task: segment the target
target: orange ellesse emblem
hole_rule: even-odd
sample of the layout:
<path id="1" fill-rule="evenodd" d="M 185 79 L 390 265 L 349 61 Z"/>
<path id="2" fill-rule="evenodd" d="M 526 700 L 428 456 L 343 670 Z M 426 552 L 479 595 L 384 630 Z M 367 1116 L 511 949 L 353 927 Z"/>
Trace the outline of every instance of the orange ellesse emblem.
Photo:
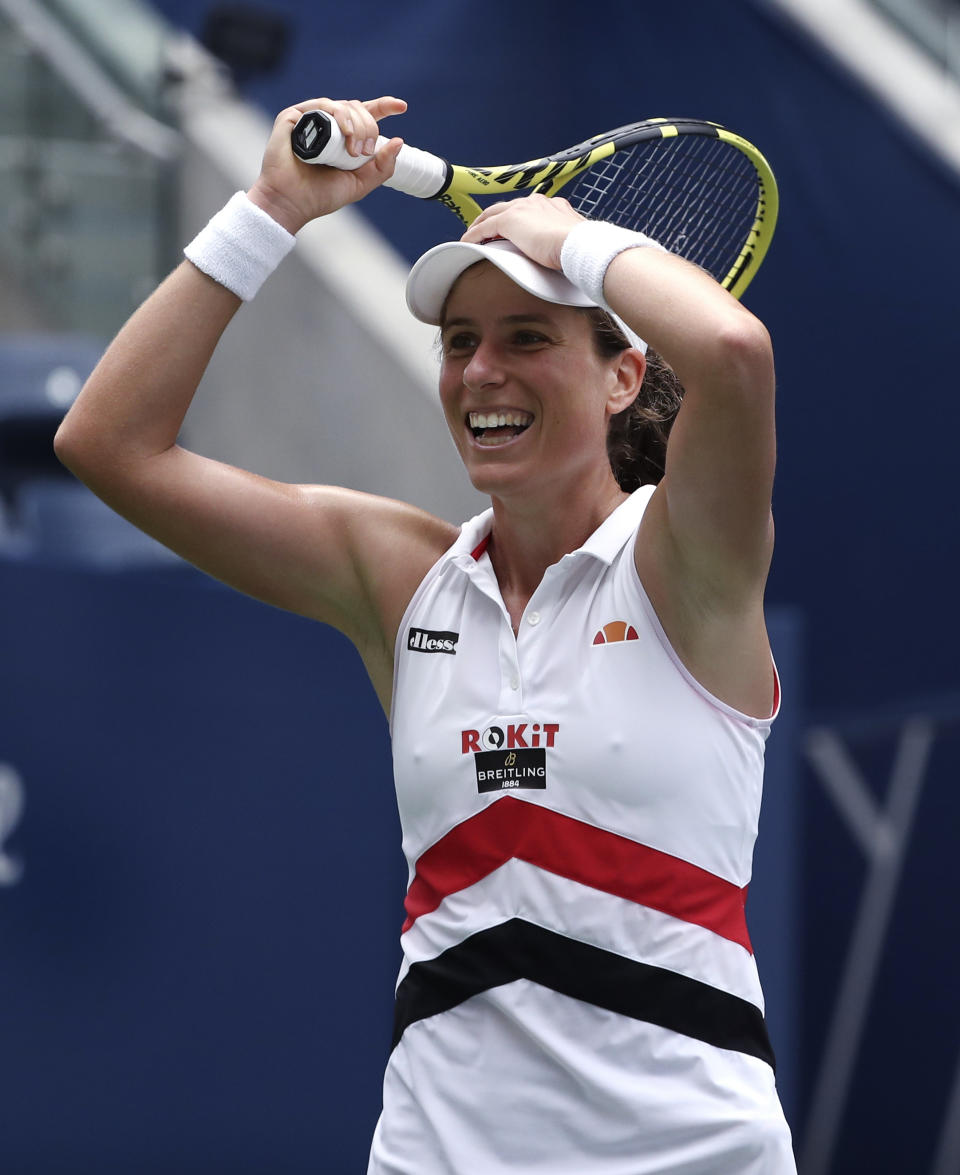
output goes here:
<path id="1" fill-rule="evenodd" d="M 627 640 L 638 640 L 638 633 L 633 626 L 622 620 L 615 620 L 609 622 L 596 632 L 592 644 L 597 645 L 620 642 Z"/>

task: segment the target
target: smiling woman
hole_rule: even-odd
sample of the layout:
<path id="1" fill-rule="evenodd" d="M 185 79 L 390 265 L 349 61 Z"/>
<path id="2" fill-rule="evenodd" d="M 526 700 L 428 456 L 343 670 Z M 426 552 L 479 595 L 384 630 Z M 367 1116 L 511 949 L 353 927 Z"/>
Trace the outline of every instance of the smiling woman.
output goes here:
<path id="1" fill-rule="evenodd" d="M 466 354 L 477 343 L 475 321 L 448 313 L 451 289 L 467 271 L 488 262 L 541 302 L 557 306 L 576 306 L 587 320 L 598 359 L 618 359 L 632 346 L 647 356 L 647 366 L 635 399 L 611 419 L 607 433 L 607 451 L 614 476 L 621 489 L 631 491 L 643 484 L 660 481 L 664 472 L 667 437 L 684 392 L 671 368 L 610 310 L 598 307 L 562 275 L 535 264 L 502 238 L 477 245 L 446 244 L 429 251 L 413 269 L 408 285 L 408 301 L 412 312 L 421 319 L 441 326 L 443 357 Z M 469 413 L 469 426 L 476 439 L 492 445 L 511 439 L 533 422 L 532 414 L 488 411 Z M 554 320 L 541 307 L 515 316 L 501 315 L 504 325 L 513 326 L 515 346 L 532 350 L 549 342 L 545 328 L 558 328 Z"/>
<path id="2" fill-rule="evenodd" d="M 390 719 L 397 796 L 410 875 L 393 1040 L 369 1175 L 500 1175 L 549 1171 L 553 1175 L 794 1175 L 790 1136 L 777 1098 L 762 996 L 743 912 L 761 791 L 764 743 L 780 701 L 761 605 L 772 549 L 773 365 L 765 328 L 710 277 L 639 234 L 581 218 L 565 201 L 537 195 L 486 208 L 460 240 L 431 249 L 411 271 L 407 300 L 415 316 L 441 327 L 440 403 L 469 478 L 492 498 L 490 508 L 459 528 L 404 503 L 327 486 L 285 486 L 190 453 L 176 444 L 180 424 L 223 329 L 288 250 L 302 225 L 366 194 L 391 176 L 400 140 L 373 152 L 379 120 L 406 107 L 387 96 L 367 103 L 314 99 L 280 113 L 251 191 L 237 194 L 185 250 L 187 259 L 135 314 L 106 352 L 57 434 L 59 456 L 113 507 L 204 570 L 259 598 L 336 626 L 355 643 Z M 307 109 L 333 116 L 352 156 L 370 155 L 356 171 L 306 167 L 292 155 L 289 134 Z"/>
<path id="3" fill-rule="evenodd" d="M 440 398 L 453 436 L 474 486 L 506 505 L 516 494 L 522 495 L 527 510 L 542 493 L 546 509 L 558 492 L 558 479 L 577 478 L 581 494 L 588 488 L 581 479 L 590 479 L 611 495 L 619 492 L 604 450 L 610 417 L 635 398 L 643 359 L 634 351 L 621 368 L 602 358 L 592 343 L 592 326 L 580 309 L 543 300 L 519 285 L 495 264 L 505 251 L 491 250 L 492 260 L 471 265 L 457 280 L 445 301 L 446 314 L 442 321 L 443 358 L 440 379 Z M 463 427 L 472 412 L 494 418 L 519 413 L 531 419 L 523 430 L 496 427 L 489 439 Z M 610 401 L 611 394 L 621 395 L 623 403 Z"/>

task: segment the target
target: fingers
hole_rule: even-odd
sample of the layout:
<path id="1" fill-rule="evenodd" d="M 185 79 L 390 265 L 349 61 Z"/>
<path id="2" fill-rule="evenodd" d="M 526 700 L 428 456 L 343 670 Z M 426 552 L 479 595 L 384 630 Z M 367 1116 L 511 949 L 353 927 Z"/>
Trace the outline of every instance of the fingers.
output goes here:
<path id="1" fill-rule="evenodd" d="M 462 240 L 474 242 L 481 241 L 497 234 L 493 222 L 497 220 L 505 213 L 510 212 L 510 206 L 514 201 L 507 200 L 485 207 L 480 213 L 470 224 L 462 236 Z"/>
<path id="2" fill-rule="evenodd" d="M 341 105 L 345 108 L 341 125 L 345 135 L 348 153 L 355 156 L 374 154 L 379 131 L 376 120 L 360 100 L 352 100 Z"/>
<path id="3" fill-rule="evenodd" d="M 379 134 L 377 119 L 402 113 L 407 107 L 406 101 L 390 96 L 386 96 L 364 102 L 357 100 L 335 100 L 320 98 L 303 101 L 283 112 L 280 117 L 286 121 L 286 116 L 292 115 L 294 124 L 303 113 L 309 110 L 323 110 L 334 118 L 343 134 L 347 151 L 352 156 L 374 155 Z"/>
<path id="4" fill-rule="evenodd" d="M 475 218 L 470 227 L 483 226 L 491 221 L 507 218 L 512 223 L 538 223 L 545 219 L 549 223 L 561 224 L 566 223 L 571 225 L 585 218 L 576 211 L 566 198 L 558 196 L 549 197 L 539 193 L 531 193 L 527 195 L 504 200 L 488 206 Z"/>
<path id="5" fill-rule="evenodd" d="M 337 100 L 322 99 L 317 101 L 316 109 L 321 109 L 334 117 L 343 135 L 347 151 L 351 156 L 372 155 L 375 149 L 378 132 L 376 121 L 360 100 Z"/>
<path id="6" fill-rule="evenodd" d="M 403 113 L 407 110 L 407 101 L 390 96 L 386 96 L 365 102 L 364 104 L 374 118 L 378 121 L 383 118 Z"/>
<path id="7" fill-rule="evenodd" d="M 523 197 L 517 200 L 506 200 L 486 207 L 481 212 L 470 224 L 461 239 L 465 241 L 478 242 L 500 234 L 505 224 L 515 220 L 517 211 L 512 205 L 523 202 L 530 197 Z M 506 231 L 501 234 L 506 236 Z"/>
<path id="8" fill-rule="evenodd" d="M 560 250 L 567 234 L 583 218 L 565 199 L 534 193 L 529 196 L 503 201 L 485 208 L 466 230 L 461 239 L 468 242 L 476 243 L 498 236 L 510 241 L 530 258 L 549 268 L 560 269 Z"/>
<path id="9" fill-rule="evenodd" d="M 384 144 L 376 153 L 371 161 L 352 174 L 364 185 L 364 194 L 388 180 L 394 173 L 397 156 L 403 145 L 403 140 L 399 138 L 393 138 Z"/>

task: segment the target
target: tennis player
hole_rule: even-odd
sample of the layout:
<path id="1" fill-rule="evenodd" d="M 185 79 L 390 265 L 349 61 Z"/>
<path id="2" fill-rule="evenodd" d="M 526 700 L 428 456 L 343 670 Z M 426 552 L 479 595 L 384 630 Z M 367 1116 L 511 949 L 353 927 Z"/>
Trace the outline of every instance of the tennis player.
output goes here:
<path id="1" fill-rule="evenodd" d="M 56 439 L 60 459 L 113 507 L 197 566 L 253 596 L 337 627 L 355 643 L 390 718 L 398 800 L 410 873 L 393 1045 L 369 1164 L 370 1175 L 789 1175 L 796 1170 L 780 1105 L 744 908 L 761 793 L 764 742 L 778 708 L 778 687 L 761 606 L 773 543 L 774 368 L 766 329 L 712 279 L 640 234 L 583 219 L 563 200 L 533 196 L 488 208 L 461 239 L 433 248 L 412 269 L 407 294 L 412 313 L 441 330 L 440 403 L 468 475 L 492 507 L 459 528 L 406 504 L 333 487 L 283 485 L 185 451 L 175 441 L 194 391 L 226 325 L 286 252 L 304 223 L 362 197 L 389 177 L 401 141 L 393 139 L 355 173 L 305 167 L 292 156 L 289 131 L 306 108 L 331 112 L 355 155 L 372 153 L 380 119 L 402 112 L 405 103 L 387 96 L 367 103 L 314 100 L 279 115 L 254 187 L 234 197 L 186 249 L 186 259 L 122 328 L 64 421 Z"/>

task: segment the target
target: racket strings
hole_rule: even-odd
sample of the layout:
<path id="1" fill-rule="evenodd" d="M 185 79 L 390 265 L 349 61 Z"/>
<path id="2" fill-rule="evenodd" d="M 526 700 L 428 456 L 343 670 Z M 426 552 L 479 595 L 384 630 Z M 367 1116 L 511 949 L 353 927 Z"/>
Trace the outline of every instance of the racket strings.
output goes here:
<path id="1" fill-rule="evenodd" d="M 760 194 L 758 174 L 748 157 L 730 143 L 708 136 L 680 136 L 645 141 L 615 153 L 592 167 L 576 182 L 568 198 L 583 215 L 642 231 L 676 253 L 702 267 L 721 281 L 735 264 L 755 222 Z"/>

